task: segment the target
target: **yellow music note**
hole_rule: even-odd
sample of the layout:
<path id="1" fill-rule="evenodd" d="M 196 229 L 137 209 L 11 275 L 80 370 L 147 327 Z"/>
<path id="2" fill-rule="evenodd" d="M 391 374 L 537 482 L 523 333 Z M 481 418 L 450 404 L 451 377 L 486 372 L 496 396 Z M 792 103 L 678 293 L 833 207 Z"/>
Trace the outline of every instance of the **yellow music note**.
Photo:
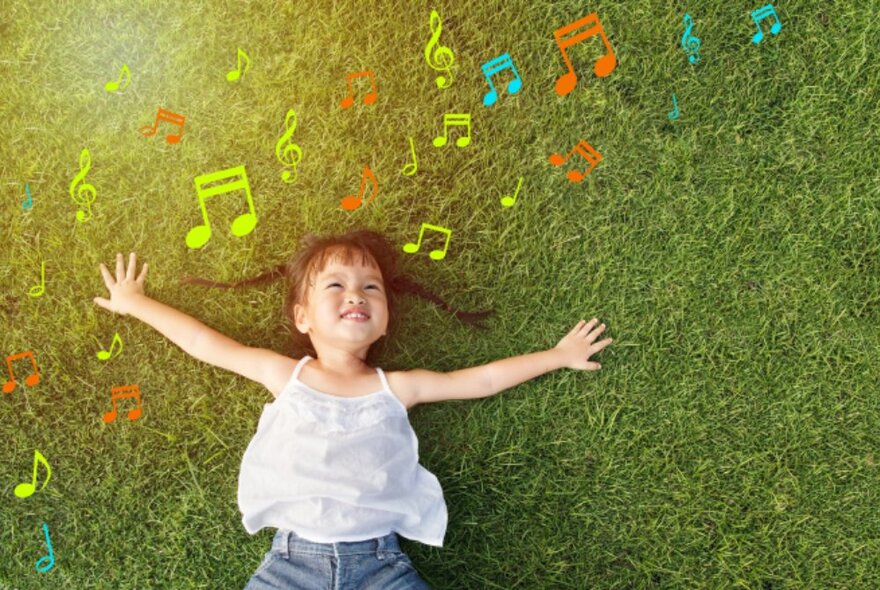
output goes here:
<path id="1" fill-rule="evenodd" d="M 196 177 L 195 184 L 204 224 L 191 228 L 186 237 L 186 245 L 192 249 L 198 249 L 205 245 L 211 237 L 212 232 L 205 204 L 206 200 L 216 195 L 241 190 L 245 191 L 249 211 L 238 216 L 231 225 L 231 233 L 238 237 L 245 236 L 253 230 L 257 222 L 257 218 L 244 165 Z M 233 177 L 241 177 L 237 180 L 205 188 L 205 185 L 218 181 L 223 181 Z"/>
<path id="2" fill-rule="evenodd" d="M 28 295 L 32 297 L 38 297 L 43 295 L 45 291 L 45 261 L 41 261 L 41 284 L 33 286 L 29 289 Z"/>
<path id="3" fill-rule="evenodd" d="M 16 486 L 14 490 L 15 497 L 26 498 L 30 496 L 36 491 L 36 487 L 38 463 L 42 463 L 45 467 L 47 471 L 47 477 L 40 489 L 42 491 L 48 483 L 51 476 L 51 469 L 47 460 L 38 450 L 35 449 L 33 477 L 32 483 L 21 483 Z"/>
<path id="4" fill-rule="evenodd" d="M 123 77 L 126 79 L 122 89 L 126 88 L 130 83 L 130 72 L 128 66 L 124 63 L 121 69 L 120 75 L 117 81 L 113 82 L 112 81 L 105 84 L 105 90 L 109 92 L 115 92 L 120 89 L 120 85 L 122 82 Z"/>
<path id="5" fill-rule="evenodd" d="M 227 80 L 231 82 L 238 80 L 240 76 L 248 70 L 249 66 L 249 59 L 246 53 L 241 48 L 237 48 L 237 68 L 234 70 L 227 73 L 226 76 Z M 241 71 L 242 60 L 244 60 L 245 67 L 244 72 Z"/>
<path id="6" fill-rule="evenodd" d="M 511 197 L 506 195 L 502 197 L 500 201 L 503 207 L 511 207 L 516 202 L 517 196 L 523 181 L 523 177 L 520 177 L 518 183 L 517 187 L 513 196 Z"/>
<path id="7" fill-rule="evenodd" d="M 449 126 L 466 126 L 466 135 L 456 140 L 456 146 L 461 147 L 466 147 L 471 142 L 470 135 L 471 127 L 470 118 L 470 114 L 444 114 L 443 129 L 443 135 L 433 138 L 433 145 L 438 148 L 444 146 L 447 142 L 447 131 Z"/>
<path id="8" fill-rule="evenodd" d="M 417 169 L 417 162 L 416 155 L 412 138 L 410 136 L 409 141 L 411 148 L 412 162 L 404 166 L 404 167 L 401 171 L 402 174 L 406 176 L 411 176 L 416 173 Z"/>
<path id="9" fill-rule="evenodd" d="M 431 225 L 426 223 L 422 223 L 417 243 L 408 243 L 403 246 L 403 250 L 408 253 L 414 253 L 418 251 L 421 245 L 424 232 L 427 228 L 428 229 L 447 234 L 445 244 L 442 250 L 432 250 L 429 254 L 430 258 L 434 260 L 440 260 L 445 258 L 451 236 L 451 230 L 443 227 Z"/>
<path id="10" fill-rule="evenodd" d="M 122 351 L 123 345 L 120 337 L 118 333 L 115 333 L 112 341 L 111 346 L 109 351 L 102 350 L 96 353 L 97 358 L 100 360 L 106 360 L 110 359 L 113 355 L 113 350 L 117 343 L 119 344 L 119 351 L 117 351 L 115 356 L 118 356 Z"/>

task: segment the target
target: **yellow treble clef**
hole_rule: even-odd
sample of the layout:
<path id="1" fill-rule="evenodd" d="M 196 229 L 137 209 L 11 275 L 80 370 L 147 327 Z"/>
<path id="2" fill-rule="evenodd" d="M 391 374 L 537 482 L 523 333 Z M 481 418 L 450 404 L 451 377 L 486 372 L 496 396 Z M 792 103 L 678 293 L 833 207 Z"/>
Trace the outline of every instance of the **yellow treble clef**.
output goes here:
<path id="1" fill-rule="evenodd" d="M 295 142 L 285 146 L 290 139 L 296 127 L 296 114 L 293 109 L 289 109 L 285 118 L 285 123 L 286 131 L 276 143 L 275 150 L 277 158 L 282 165 L 293 168 L 293 176 L 291 179 L 291 172 L 285 169 L 281 174 L 282 180 L 289 183 L 295 181 L 297 176 L 296 170 L 296 166 L 300 161 L 302 157 L 302 150 Z M 290 122 L 291 117 L 294 120 Z M 288 158 L 289 154 L 293 156 Z"/>
<path id="2" fill-rule="evenodd" d="M 79 161 L 80 167 L 80 171 L 73 180 L 70 186 L 70 195 L 76 204 L 85 207 L 87 211 L 81 210 L 77 211 L 76 216 L 77 220 L 81 222 L 89 220 L 92 216 L 91 209 L 91 203 L 96 199 L 96 191 L 94 186 L 84 181 L 84 177 L 90 168 L 90 154 L 88 148 L 84 148 L 81 152 Z M 81 180 L 83 184 L 77 190 L 76 195 L 74 195 L 74 189 Z M 85 191 L 86 196 L 82 196 Z"/>
<path id="3" fill-rule="evenodd" d="M 440 17 L 436 10 L 432 10 L 429 23 L 432 32 L 432 36 L 425 49 L 425 60 L 432 69 L 439 71 L 445 71 L 449 77 L 447 83 L 447 78 L 443 76 L 438 76 L 435 81 L 439 88 L 446 88 L 451 85 L 452 79 L 451 66 L 453 65 L 454 57 L 452 50 L 447 47 L 437 44 L 442 30 L 442 25 Z M 437 46 L 432 56 L 432 49 Z"/>

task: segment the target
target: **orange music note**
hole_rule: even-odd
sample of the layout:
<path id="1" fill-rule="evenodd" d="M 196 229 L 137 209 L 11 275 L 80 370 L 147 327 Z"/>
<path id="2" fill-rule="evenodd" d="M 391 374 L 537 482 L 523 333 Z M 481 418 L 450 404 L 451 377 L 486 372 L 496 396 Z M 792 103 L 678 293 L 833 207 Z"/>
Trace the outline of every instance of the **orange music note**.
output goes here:
<path id="1" fill-rule="evenodd" d="M 573 90 L 577 83 L 577 78 L 570 60 L 565 49 L 591 36 L 599 34 L 607 50 L 606 54 L 597 60 L 594 67 L 594 74 L 599 77 L 604 77 L 610 74 L 616 66 L 617 62 L 612 48 L 599 21 L 597 13 L 594 12 L 576 21 L 562 27 L 554 31 L 554 36 L 569 71 L 557 79 L 555 90 L 558 96 L 565 96 Z M 579 32 L 566 39 L 563 37 L 590 25 L 594 25 L 585 31 Z"/>
<path id="2" fill-rule="evenodd" d="M 341 101 L 340 105 L 343 109 L 351 107 L 354 102 L 354 92 L 351 81 L 353 78 L 367 76 L 369 77 L 371 83 L 372 91 L 364 96 L 363 102 L 366 106 L 375 103 L 377 96 L 377 89 L 374 77 L 374 72 L 370 70 L 361 72 L 347 74 L 346 79 L 349 90 L 349 95 Z"/>
<path id="3" fill-rule="evenodd" d="M 428 229 L 444 233 L 446 234 L 446 239 L 444 247 L 442 250 L 432 250 L 429 254 L 430 258 L 434 260 L 440 260 L 444 258 L 446 254 L 451 236 L 451 230 L 449 229 L 424 223 L 422 223 L 417 243 L 408 243 L 403 246 L 403 250 L 408 253 L 414 253 L 418 251 L 420 247 L 425 229 Z"/>
<path id="4" fill-rule="evenodd" d="M 185 117 L 159 107 L 155 122 L 152 127 L 148 126 L 143 127 L 140 131 L 144 136 L 149 137 L 156 135 L 158 126 L 161 121 L 166 121 L 179 127 L 179 132 L 176 136 L 170 134 L 166 136 L 166 142 L 170 144 L 175 144 L 179 142 L 182 136 L 185 121 Z"/>
<path id="5" fill-rule="evenodd" d="M 591 146 L 585 140 L 580 140 L 578 144 L 564 157 L 556 153 L 549 156 L 549 161 L 553 166 L 558 166 L 567 161 L 572 154 L 576 152 L 587 160 L 590 164 L 589 168 L 583 172 L 572 170 L 567 173 L 567 176 L 571 182 L 581 182 L 585 176 L 589 174 L 599 161 L 603 159 L 601 155 Z"/>
<path id="6" fill-rule="evenodd" d="M 32 483 L 21 483 L 16 486 L 14 490 L 15 497 L 26 498 L 32 495 L 36 490 L 36 478 L 38 466 L 38 463 L 42 463 L 46 467 L 47 473 L 46 479 L 40 489 L 42 491 L 48 483 L 51 476 L 51 469 L 47 460 L 38 450 L 35 450 L 34 459 L 34 470 Z"/>
<path id="7" fill-rule="evenodd" d="M 4 393 L 11 393 L 17 385 L 14 376 L 11 362 L 17 360 L 27 357 L 30 358 L 33 368 L 33 373 L 26 378 L 24 382 L 26 386 L 31 387 L 39 383 L 40 378 L 35 360 L 33 351 L 26 352 L 7 356 L 6 361 L 10 378 L 9 380 L 5 382 L 2 389 Z"/>
<path id="8" fill-rule="evenodd" d="M 195 184 L 202 216 L 205 223 L 191 228 L 186 237 L 186 245 L 193 250 L 202 247 L 211 237 L 212 233 L 205 204 L 206 200 L 216 195 L 231 192 L 237 190 L 244 190 L 250 212 L 243 213 L 234 220 L 231 226 L 232 234 L 239 237 L 249 234 L 255 227 L 257 219 L 248 181 L 244 166 L 235 167 L 196 177 Z M 223 184 L 206 187 L 204 186 L 220 180 L 224 180 L 240 175 L 240 179 Z"/>
<path id="9" fill-rule="evenodd" d="M 360 190 L 358 195 L 349 195 L 344 197 L 341 201 L 341 208 L 348 210 L 355 210 L 362 204 L 368 177 L 373 185 L 373 189 L 372 194 L 365 204 L 367 204 L 373 200 L 379 191 L 378 182 L 368 165 L 365 165 L 362 175 Z"/>
<path id="10" fill-rule="evenodd" d="M 141 417 L 142 409 L 139 386 L 137 385 L 131 385 L 127 386 L 119 386 L 111 388 L 111 400 L 113 409 L 109 412 L 103 415 L 103 422 L 110 423 L 115 421 L 117 417 L 117 400 L 135 397 L 137 402 L 137 407 L 129 411 L 127 415 L 128 420 L 136 420 Z"/>

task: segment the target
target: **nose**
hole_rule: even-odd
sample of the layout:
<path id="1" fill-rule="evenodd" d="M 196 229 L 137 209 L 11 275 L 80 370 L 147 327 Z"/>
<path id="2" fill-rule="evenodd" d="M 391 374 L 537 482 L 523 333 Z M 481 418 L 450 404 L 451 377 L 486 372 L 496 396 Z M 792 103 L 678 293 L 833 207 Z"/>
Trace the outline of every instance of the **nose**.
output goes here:
<path id="1" fill-rule="evenodd" d="M 352 293 L 347 294 L 347 301 L 351 303 L 357 302 L 357 303 L 361 304 L 365 303 L 365 299 L 363 296 Z"/>

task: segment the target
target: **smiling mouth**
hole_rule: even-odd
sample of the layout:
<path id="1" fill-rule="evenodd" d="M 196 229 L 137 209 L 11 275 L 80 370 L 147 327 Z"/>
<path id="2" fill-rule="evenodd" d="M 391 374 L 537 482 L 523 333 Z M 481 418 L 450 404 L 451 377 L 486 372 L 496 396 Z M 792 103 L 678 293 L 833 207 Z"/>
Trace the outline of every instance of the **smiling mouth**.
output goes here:
<path id="1" fill-rule="evenodd" d="M 351 321 L 360 322 L 364 322 L 369 320 L 369 316 L 358 314 L 348 315 L 340 316 L 342 319 Z"/>

